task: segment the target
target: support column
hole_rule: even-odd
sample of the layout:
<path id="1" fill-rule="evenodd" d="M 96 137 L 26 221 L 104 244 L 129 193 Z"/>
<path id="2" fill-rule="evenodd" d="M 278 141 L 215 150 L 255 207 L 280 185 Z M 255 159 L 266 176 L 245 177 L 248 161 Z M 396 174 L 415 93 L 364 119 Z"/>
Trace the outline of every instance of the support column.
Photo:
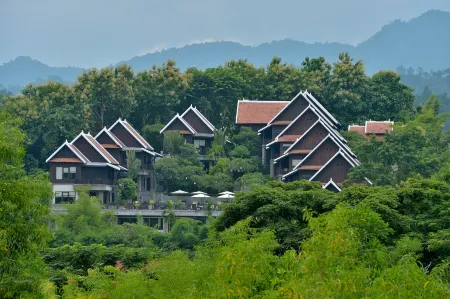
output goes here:
<path id="1" fill-rule="evenodd" d="M 164 232 L 168 233 L 169 231 L 169 224 L 167 220 L 168 219 L 163 218 L 163 232 Z"/>
<path id="2" fill-rule="evenodd" d="M 262 146 L 262 165 L 265 166 L 266 164 L 266 151 L 264 143 Z"/>

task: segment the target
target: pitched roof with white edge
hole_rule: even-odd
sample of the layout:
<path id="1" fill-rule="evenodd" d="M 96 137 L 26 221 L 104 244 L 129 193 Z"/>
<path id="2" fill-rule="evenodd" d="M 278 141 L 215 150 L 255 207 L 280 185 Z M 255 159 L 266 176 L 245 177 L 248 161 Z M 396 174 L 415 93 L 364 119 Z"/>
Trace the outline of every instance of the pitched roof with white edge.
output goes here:
<path id="1" fill-rule="evenodd" d="M 47 164 L 64 146 L 66 146 L 84 163 L 90 162 L 89 161 L 75 146 L 71 144 L 66 140 L 58 149 L 54 151 L 46 161 Z"/>
<path id="2" fill-rule="evenodd" d="M 303 163 L 304 162 L 321 146 L 325 141 L 332 138 L 330 132 L 325 138 L 321 140 L 315 148 L 301 161 L 293 168 L 293 171 L 297 170 Z M 339 144 L 338 147 L 340 148 Z"/>
<path id="3" fill-rule="evenodd" d="M 353 167 L 358 166 L 352 162 L 346 154 L 341 150 L 339 150 L 334 156 L 317 171 L 309 180 L 309 181 L 313 181 L 315 177 L 323 171 L 336 157 L 340 155 L 341 156 Z"/>
<path id="4" fill-rule="evenodd" d="M 269 127 L 281 113 L 287 109 L 295 100 L 301 96 L 309 103 L 309 105 L 318 110 L 318 113 L 325 119 L 330 122 L 331 126 L 334 126 L 339 125 L 339 122 L 322 106 L 318 100 L 314 98 L 311 94 L 306 91 L 304 92 L 300 91 L 283 109 L 282 108 L 276 116 L 269 122 L 267 126 L 258 131 L 259 132 Z"/>
<path id="5" fill-rule="evenodd" d="M 276 140 L 284 134 L 298 119 L 305 114 L 307 110 L 308 111 L 311 110 L 311 106 L 309 104 L 295 119 L 291 121 L 291 123 L 278 134 L 275 139 Z M 317 114 L 316 112 L 316 115 L 320 118 Z"/>
<path id="6" fill-rule="evenodd" d="M 201 112 L 191 105 L 181 116 L 184 120 L 184 116 L 191 110 L 196 114 L 209 129 L 214 132 L 215 130 L 215 128 L 209 121 Z"/>
<path id="7" fill-rule="evenodd" d="M 337 125 L 339 125 L 340 124 L 325 107 L 323 107 L 319 101 L 310 93 L 307 91 L 305 91 L 304 94 L 305 94 L 310 97 L 310 98 L 318 107 L 321 110 L 325 113 L 326 113 L 329 118 Z"/>
<path id="8" fill-rule="evenodd" d="M 170 125 L 171 124 L 177 119 L 181 121 L 192 134 L 193 134 L 197 133 L 194 128 L 193 128 L 177 113 L 171 121 L 169 121 L 164 128 L 160 130 L 160 134 L 162 134 Z"/>
<path id="9" fill-rule="evenodd" d="M 105 149 L 88 133 L 89 134 L 86 134 L 82 131 L 79 135 L 72 140 L 71 144 L 74 144 L 79 138 L 83 137 L 108 163 L 113 164 L 119 164 L 119 162 Z"/>
<path id="10" fill-rule="evenodd" d="M 122 120 L 120 117 L 108 130 L 111 131 L 117 124 L 121 124 L 140 144 L 145 148 L 152 150 L 153 150 L 152 146 L 132 127 L 126 120 Z"/>
<path id="11" fill-rule="evenodd" d="M 305 131 L 305 133 L 298 138 L 284 153 L 285 154 L 286 154 L 299 142 L 306 136 L 309 132 L 310 131 L 319 123 L 320 123 L 320 116 L 319 119 Z M 325 128 L 327 129 L 326 126 Z"/>
<path id="12" fill-rule="evenodd" d="M 329 180 L 325 185 L 322 186 L 323 189 L 327 189 L 328 187 L 328 186 L 332 185 L 334 187 L 340 192 L 342 191 L 340 187 L 331 179 L 333 178 L 330 178 L 330 182 Z"/>
<path id="13" fill-rule="evenodd" d="M 103 133 L 107 134 L 113 141 L 115 144 L 121 148 L 125 148 L 126 146 L 111 132 L 105 127 L 94 137 L 97 140 L 99 136 Z"/>

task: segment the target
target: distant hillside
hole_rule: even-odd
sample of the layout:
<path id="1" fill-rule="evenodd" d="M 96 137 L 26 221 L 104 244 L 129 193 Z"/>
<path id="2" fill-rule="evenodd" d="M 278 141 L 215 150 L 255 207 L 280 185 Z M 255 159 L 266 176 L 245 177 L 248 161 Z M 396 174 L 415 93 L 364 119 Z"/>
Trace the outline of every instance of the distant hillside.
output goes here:
<path id="1" fill-rule="evenodd" d="M 137 71 L 148 69 L 153 65 L 159 65 L 172 58 L 182 70 L 191 67 L 202 68 L 215 67 L 233 59 L 245 58 L 257 66 L 266 65 L 275 56 L 280 56 L 283 60 L 299 66 L 306 56 L 313 57 L 324 56 L 328 61 L 335 62 L 340 52 L 348 52 L 357 59 L 363 59 L 368 73 L 372 73 L 382 69 L 395 69 L 399 66 L 418 68 L 428 71 L 450 68 L 450 13 L 439 11 L 428 11 L 422 15 L 407 22 L 395 21 L 385 26 L 377 33 L 366 41 L 356 46 L 334 43 L 324 43 L 308 44 L 303 42 L 291 40 L 274 41 L 254 47 L 246 46 L 233 42 L 216 42 L 190 45 L 180 48 L 173 48 L 137 57 L 121 62 L 129 64 Z M 60 68 L 50 67 L 40 62 L 27 57 L 18 57 L 17 59 L 0 66 L 0 86 L 23 85 L 38 80 L 45 80 L 51 76 L 70 82 L 75 80 L 77 75 L 81 73 L 83 69 L 74 67 Z"/>
<path id="2" fill-rule="evenodd" d="M 19 56 L 14 60 L 0 66 L 0 90 L 2 86 L 9 89 L 15 89 L 16 85 L 23 86 L 32 82 L 37 82 L 39 83 L 48 81 L 50 79 L 54 81 L 63 82 L 65 81 L 72 82 L 76 80 L 77 76 L 83 72 L 83 68 L 73 67 L 51 67 L 41 62 L 25 56 Z"/>

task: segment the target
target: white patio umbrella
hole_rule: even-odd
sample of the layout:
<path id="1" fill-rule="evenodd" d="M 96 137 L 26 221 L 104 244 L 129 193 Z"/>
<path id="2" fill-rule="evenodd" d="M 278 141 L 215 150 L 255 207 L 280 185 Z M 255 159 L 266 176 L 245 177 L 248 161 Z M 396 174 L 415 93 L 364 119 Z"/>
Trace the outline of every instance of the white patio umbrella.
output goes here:
<path id="1" fill-rule="evenodd" d="M 196 195 L 201 194 L 208 194 L 202 191 L 197 191 L 195 192 L 190 193 Z"/>
<path id="2" fill-rule="evenodd" d="M 223 191 L 225 192 L 220 192 L 219 195 L 234 195 L 234 193 L 229 191 Z"/>
<path id="3" fill-rule="evenodd" d="M 229 199 L 236 197 L 232 194 L 224 194 L 219 196 L 218 197 L 218 198 Z"/>
<path id="4" fill-rule="evenodd" d="M 182 190 L 178 190 L 170 193 L 173 195 L 184 195 L 190 193 Z"/>
<path id="5" fill-rule="evenodd" d="M 198 194 L 191 196 L 194 198 L 209 198 L 210 196 L 204 193 L 198 193 Z M 204 201 L 203 199 L 203 203 L 204 205 Z"/>

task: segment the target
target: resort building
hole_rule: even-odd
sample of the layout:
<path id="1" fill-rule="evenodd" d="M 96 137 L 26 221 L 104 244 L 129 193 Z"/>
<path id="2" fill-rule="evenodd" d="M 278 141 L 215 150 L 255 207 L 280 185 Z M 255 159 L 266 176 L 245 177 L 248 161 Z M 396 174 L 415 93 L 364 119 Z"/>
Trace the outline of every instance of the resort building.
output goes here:
<path id="1" fill-rule="evenodd" d="M 200 159 L 207 169 L 209 167 L 211 162 L 206 155 L 214 138 L 215 126 L 196 108 L 191 105 L 188 109 L 181 114 L 176 114 L 165 126 L 159 133 L 162 134 L 169 132 L 178 132 L 183 135 L 186 143 L 193 144 L 200 154 Z"/>
<path id="2" fill-rule="evenodd" d="M 393 130 L 394 122 L 392 121 L 376 121 L 368 120 L 370 121 L 366 121 L 364 126 L 358 125 L 349 125 L 348 127 L 348 131 L 354 131 L 360 134 L 370 140 L 374 135 L 376 139 L 377 140 L 384 140 L 386 132 L 387 133 L 391 133 Z"/>
<path id="3" fill-rule="evenodd" d="M 252 124 L 249 120 L 254 119 L 265 122 L 270 114 L 271 118 L 263 125 L 259 123 L 253 123 L 254 126 L 262 126 L 258 131 L 261 137 L 263 149 L 262 154 L 263 164 L 270 166 L 270 174 L 287 182 L 304 179 L 322 182 L 326 188 L 335 191 L 339 191 L 346 176 L 351 168 L 360 165 L 355 154 L 349 148 L 346 141 L 338 131 L 340 124 L 309 92 L 301 92 L 288 102 L 282 102 L 276 106 L 273 101 L 239 101 L 236 122 L 240 126 Z M 263 116 L 259 117 L 259 111 L 264 111 Z M 252 105 L 259 109 L 250 109 Z"/>
<path id="4" fill-rule="evenodd" d="M 141 160 L 141 168 L 137 179 L 138 187 L 138 201 L 149 201 L 152 197 L 152 193 L 156 192 L 157 183 L 154 168 L 155 159 L 159 156 L 142 136 L 125 120 L 118 119 L 110 128 L 103 128 L 95 137 L 83 131 L 70 142 L 66 140 L 46 161 L 50 166 L 50 172 L 54 195 L 53 203 L 69 203 L 74 201 L 77 195 L 74 187 L 78 185 L 90 185 L 90 195 L 99 197 L 106 204 L 115 202 L 115 187 L 119 178 L 127 177 L 127 151 L 134 151 L 136 158 Z"/>

